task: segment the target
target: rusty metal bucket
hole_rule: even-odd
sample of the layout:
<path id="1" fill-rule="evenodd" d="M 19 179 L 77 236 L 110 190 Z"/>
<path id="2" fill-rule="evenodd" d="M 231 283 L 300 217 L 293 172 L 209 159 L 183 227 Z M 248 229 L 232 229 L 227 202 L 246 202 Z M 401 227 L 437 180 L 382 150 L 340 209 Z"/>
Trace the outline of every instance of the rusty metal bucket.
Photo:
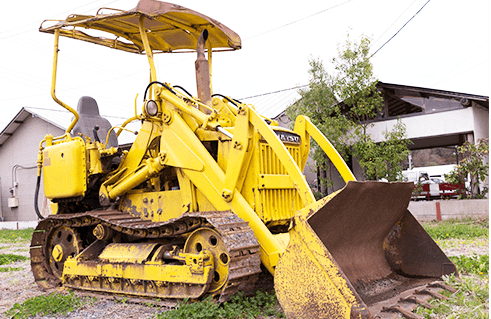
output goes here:
<path id="1" fill-rule="evenodd" d="M 290 231 L 290 243 L 280 259 L 275 271 L 275 285 L 278 298 L 287 315 L 293 318 L 372 318 L 371 306 L 394 297 L 408 290 L 438 279 L 445 275 L 457 272 L 456 268 L 407 209 L 411 197 L 413 183 L 349 182 L 342 190 L 333 197 L 324 199 L 300 212 L 294 219 L 294 225 Z"/>

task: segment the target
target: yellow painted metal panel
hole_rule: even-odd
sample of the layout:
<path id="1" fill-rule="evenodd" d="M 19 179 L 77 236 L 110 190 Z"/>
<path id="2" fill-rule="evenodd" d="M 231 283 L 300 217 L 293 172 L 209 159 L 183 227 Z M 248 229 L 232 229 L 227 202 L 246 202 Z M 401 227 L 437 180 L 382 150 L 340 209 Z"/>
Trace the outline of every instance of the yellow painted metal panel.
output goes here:
<path id="1" fill-rule="evenodd" d="M 255 110 L 250 109 L 250 120 L 251 122 L 261 135 L 267 142 L 274 152 L 284 167 L 288 175 L 290 175 L 304 205 L 308 205 L 315 201 L 314 196 L 297 164 L 295 160 L 287 150 L 284 144 L 280 140 L 270 126 L 267 125 L 261 117 L 257 114 Z"/>
<path id="2" fill-rule="evenodd" d="M 258 184 L 258 188 L 261 189 L 295 189 L 295 188 L 291 179 L 288 175 L 281 175 L 265 174 L 261 174 L 260 176 L 259 174 Z"/>
<path id="3" fill-rule="evenodd" d="M 81 138 L 77 137 L 70 141 L 48 146 L 43 151 L 43 167 L 44 189 L 45 196 L 50 199 L 69 198 L 83 196 L 86 190 L 86 160 L 85 143 Z"/>
<path id="4" fill-rule="evenodd" d="M 202 171 L 204 164 L 194 153 L 180 137 L 175 133 L 171 131 L 166 130 L 162 137 L 161 142 L 160 148 L 168 153 L 168 159 L 166 164 L 170 166 L 183 168 L 190 169 L 198 171 Z"/>
<path id="5" fill-rule="evenodd" d="M 287 316 L 293 318 L 316 318 L 322 313 L 325 318 L 350 318 L 351 308 L 359 304 L 356 293 L 351 285 L 329 252 L 303 218 L 295 217 L 295 225 L 290 231 L 290 241 L 275 270 L 275 288 L 278 299 Z"/>
<path id="6" fill-rule="evenodd" d="M 183 206 L 182 191 L 180 190 L 171 190 L 169 191 L 137 193 L 127 194 L 122 198 L 120 208 L 121 211 L 129 213 L 136 217 L 139 217 L 143 219 L 155 221 L 166 221 L 181 216 L 183 212 L 187 210 L 187 208 Z"/>
<path id="7" fill-rule="evenodd" d="M 147 259 L 158 244 L 156 243 L 146 244 L 136 243 L 138 244 L 124 243 L 116 243 L 107 245 L 99 256 L 100 259 L 104 261 L 119 263 L 119 262 L 132 263 L 141 263 Z"/>
<path id="8" fill-rule="evenodd" d="M 213 266 L 205 266 L 202 274 L 192 273 L 191 268 L 186 265 L 169 265 L 158 263 L 137 264 L 127 263 L 114 264 L 108 263 L 100 263 L 88 261 L 78 261 L 70 257 L 64 264 L 63 276 L 86 276 L 116 278 L 122 278 L 136 280 L 143 280 L 176 283 L 183 283 L 203 285 L 211 283 Z"/>

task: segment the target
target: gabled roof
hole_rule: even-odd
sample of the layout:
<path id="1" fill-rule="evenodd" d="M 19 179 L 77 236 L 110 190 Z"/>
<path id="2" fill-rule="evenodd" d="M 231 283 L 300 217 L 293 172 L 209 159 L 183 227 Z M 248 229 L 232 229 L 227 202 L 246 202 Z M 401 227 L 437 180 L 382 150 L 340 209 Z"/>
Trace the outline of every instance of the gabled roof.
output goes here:
<path id="1" fill-rule="evenodd" d="M 453 100 L 457 105 L 459 104 L 463 107 L 471 106 L 471 104 L 489 109 L 489 97 L 485 96 L 449 91 L 418 87 L 379 82 L 377 84 L 377 88 L 382 91 L 389 107 L 389 113 L 393 116 L 397 116 L 411 113 L 415 113 L 424 111 L 421 104 L 417 102 L 418 98 L 425 98 Z"/>
<path id="2" fill-rule="evenodd" d="M 36 117 L 41 119 L 64 131 L 71 123 L 73 118 L 73 114 L 65 110 L 58 110 L 39 108 L 27 107 L 23 107 L 4 129 L 0 134 L 0 148 L 4 144 L 25 121 L 29 117 Z M 120 145 L 132 143 L 136 136 L 128 132 L 123 131 L 118 139 Z M 108 119 L 112 125 L 117 125 L 122 123 L 127 119 L 121 117 L 103 116 Z M 127 128 L 133 130 L 139 130 L 140 126 L 140 123 L 133 123 L 128 124 Z"/>
<path id="3" fill-rule="evenodd" d="M 376 85 L 381 88 L 386 88 L 403 90 L 417 92 L 421 94 L 428 94 L 434 96 L 439 96 L 443 97 L 459 99 L 466 98 L 472 100 L 485 107 L 489 108 L 489 96 L 485 96 L 458 92 L 441 90 L 435 89 L 412 86 L 403 85 L 381 82 L 380 80 Z"/>
<path id="4" fill-rule="evenodd" d="M 384 99 L 386 99 L 392 116 L 399 116 L 411 113 L 423 112 L 423 108 L 412 100 L 411 97 L 418 97 L 425 98 L 430 97 L 451 100 L 455 100 L 458 105 L 459 102 L 463 108 L 472 105 L 476 105 L 484 108 L 489 109 L 489 96 L 486 96 L 442 90 L 403 85 L 381 82 L 377 82 L 377 88 L 384 91 Z M 249 98 L 244 98 L 242 102 L 254 104 L 261 114 L 274 119 L 278 119 L 284 115 L 286 108 L 301 97 L 298 93 L 298 90 L 288 89 L 266 94 L 254 96 Z M 304 85 L 298 88 L 307 87 Z M 267 111 L 261 113 L 264 109 Z"/>

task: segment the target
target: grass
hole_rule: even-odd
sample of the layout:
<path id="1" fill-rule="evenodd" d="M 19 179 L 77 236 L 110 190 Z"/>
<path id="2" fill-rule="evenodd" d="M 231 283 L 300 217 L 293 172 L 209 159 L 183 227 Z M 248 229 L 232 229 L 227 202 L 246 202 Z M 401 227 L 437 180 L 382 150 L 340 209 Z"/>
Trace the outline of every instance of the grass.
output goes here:
<path id="1" fill-rule="evenodd" d="M 470 275 L 470 274 L 479 275 L 489 275 L 489 255 L 481 255 L 473 254 L 473 256 L 465 256 L 465 255 L 449 257 L 452 261 L 457 267 L 460 271 L 461 274 L 465 274 Z"/>
<path id="2" fill-rule="evenodd" d="M 19 271 L 23 269 L 22 267 L 0 267 L 0 272 L 6 272 L 15 271 Z"/>
<path id="3" fill-rule="evenodd" d="M 457 292 L 453 293 L 446 291 L 441 293 L 450 299 L 443 301 L 434 299 L 429 302 L 436 308 L 428 309 L 420 306 L 416 310 L 417 314 L 422 315 L 426 318 L 448 318 L 471 319 L 480 319 L 489 318 L 489 281 L 475 275 L 461 276 L 460 280 L 453 276 L 443 278 L 446 283 L 457 289 Z"/>
<path id="4" fill-rule="evenodd" d="M 207 298 L 200 302 L 190 302 L 186 300 L 176 309 L 161 313 L 156 316 L 157 319 L 178 319 L 183 318 L 190 319 L 241 318 L 253 318 L 274 316 L 276 318 L 283 318 L 284 316 L 274 293 L 270 294 L 257 290 L 254 296 L 246 297 L 239 293 L 233 296 L 231 300 L 220 305 L 210 297 Z"/>
<path id="5" fill-rule="evenodd" d="M 34 229 L 30 228 L 27 229 L 17 230 L 0 229 L 0 243 L 7 243 L 26 242 L 30 242 L 31 240 Z"/>
<path id="6" fill-rule="evenodd" d="M 470 255 L 453 256 L 449 257 L 459 270 L 460 278 L 453 276 L 445 277 L 444 281 L 458 290 L 454 294 L 444 290 L 442 294 L 446 295 L 449 299 L 443 301 L 434 299 L 429 302 L 436 307 L 431 309 L 427 309 L 423 307 L 417 307 L 416 313 L 422 315 L 426 318 L 450 318 L 473 319 L 489 318 L 489 254 L 478 255 L 474 253 Z M 438 244 L 442 249 L 462 247 L 464 245 L 469 245 L 477 247 L 481 246 L 485 246 L 489 244 L 489 219 L 471 219 L 467 218 L 462 220 L 450 220 L 444 221 L 423 223 L 423 226 Z"/>
<path id="7" fill-rule="evenodd" d="M 23 261 L 28 260 L 30 259 L 27 257 L 22 256 L 13 254 L 0 254 L 0 265 L 5 265 L 19 261 Z"/>
<path id="8" fill-rule="evenodd" d="M 7 265 L 20 261 L 25 261 L 30 259 L 27 257 L 22 256 L 13 254 L 0 254 L 0 265 Z M 22 269 L 22 267 L 0 267 L 0 272 L 3 272 L 18 271 Z"/>
<path id="9" fill-rule="evenodd" d="M 436 242 L 440 247 L 442 249 L 449 249 L 454 248 L 465 247 L 474 248 L 485 247 L 489 245 L 489 239 L 487 238 L 462 239 L 447 238 L 448 239 L 444 239 L 436 240 Z"/>
<path id="10" fill-rule="evenodd" d="M 478 219 L 466 218 L 461 220 L 453 219 L 442 221 L 436 221 L 423 223 L 422 225 L 431 237 L 435 240 L 450 239 L 450 238 L 455 239 L 470 240 L 484 237 L 489 238 L 489 219 Z"/>
<path id="11" fill-rule="evenodd" d="M 31 298 L 21 304 L 17 303 L 9 310 L 5 313 L 7 317 L 11 318 L 20 319 L 38 315 L 50 315 L 61 314 L 65 315 L 70 312 L 84 305 L 94 303 L 97 298 L 89 297 L 76 297 L 73 292 L 66 294 L 54 292 L 48 295 L 43 295 Z"/>

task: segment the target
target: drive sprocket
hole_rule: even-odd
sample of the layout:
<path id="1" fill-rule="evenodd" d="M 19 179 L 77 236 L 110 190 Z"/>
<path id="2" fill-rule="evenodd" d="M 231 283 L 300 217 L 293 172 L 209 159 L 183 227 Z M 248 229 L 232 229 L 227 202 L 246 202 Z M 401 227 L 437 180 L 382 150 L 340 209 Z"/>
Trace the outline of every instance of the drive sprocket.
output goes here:
<path id="1" fill-rule="evenodd" d="M 75 257 L 83 249 L 82 245 L 82 241 L 77 230 L 68 226 L 61 226 L 53 229 L 47 236 L 46 255 L 48 257 L 48 261 L 49 271 L 61 281 L 64 263 L 68 257 Z"/>

